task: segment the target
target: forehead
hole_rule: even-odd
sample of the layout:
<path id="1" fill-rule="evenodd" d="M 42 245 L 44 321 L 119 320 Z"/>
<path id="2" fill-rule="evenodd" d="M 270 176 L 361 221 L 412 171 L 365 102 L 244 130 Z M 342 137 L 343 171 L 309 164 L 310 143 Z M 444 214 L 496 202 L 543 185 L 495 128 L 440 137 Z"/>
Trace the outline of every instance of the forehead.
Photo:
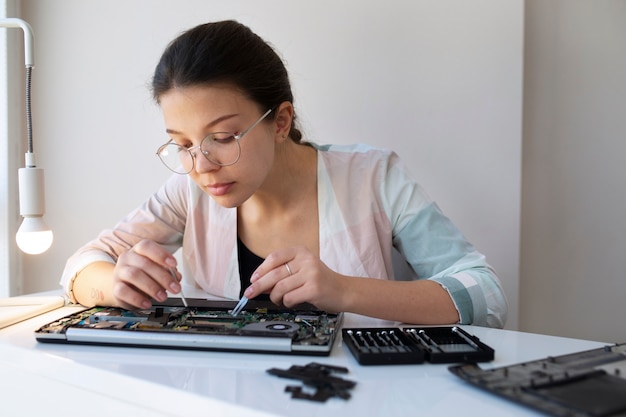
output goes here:
<path id="1" fill-rule="evenodd" d="M 174 110 L 178 107 L 197 107 L 199 106 L 210 109 L 218 109 L 231 106 L 247 106 L 253 104 L 241 91 L 229 85 L 220 84 L 216 85 L 199 85 L 184 87 L 176 87 L 163 94 L 160 98 L 159 103 L 163 111 L 167 111 Z"/>
<path id="2" fill-rule="evenodd" d="M 257 106 L 240 91 L 228 85 L 201 85 L 197 86 L 173 88 L 161 96 L 160 105 L 165 122 L 166 130 L 172 131 L 183 132 L 190 129 L 203 128 L 226 116 L 233 116 L 249 114 L 255 110 Z"/>

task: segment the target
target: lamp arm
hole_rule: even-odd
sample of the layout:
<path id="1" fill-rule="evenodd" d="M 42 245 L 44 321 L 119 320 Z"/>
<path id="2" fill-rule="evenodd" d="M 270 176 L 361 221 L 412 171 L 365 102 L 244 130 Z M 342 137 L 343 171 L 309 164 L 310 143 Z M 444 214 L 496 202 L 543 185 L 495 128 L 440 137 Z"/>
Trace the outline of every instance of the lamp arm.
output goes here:
<path id="1" fill-rule="evenodd" d="M 30 154 L 34 153 L 33 146 L 32 119 L 31 106 L 31 85 L 32 69 L 34 66 L 34 38 L 31 26 L 24 20 L 17 18 L 6 18 L 4 19 L 0 19 L 0 27 L 13 28 L 22 28 L 24 35 L 25 61 L 26 71 L 26 113 L 27 135 L 27 153 Z M 27 166 L 34 166 L 34 154 L 31 158 L 26 158 L 33 161 L 33 165 L 29 165 L 27 160 Z"/>
<path id="2" fill-rule="evenodd" d="M 25 21 L 21 19 L 17 18 L 4 18 L 0 20 L 0 27 L 11 28 L 21 28 L 24 33 L 25 55 L 25 67 L 34 67 L 34 49 L 33 32 L 31 26 Z"/>

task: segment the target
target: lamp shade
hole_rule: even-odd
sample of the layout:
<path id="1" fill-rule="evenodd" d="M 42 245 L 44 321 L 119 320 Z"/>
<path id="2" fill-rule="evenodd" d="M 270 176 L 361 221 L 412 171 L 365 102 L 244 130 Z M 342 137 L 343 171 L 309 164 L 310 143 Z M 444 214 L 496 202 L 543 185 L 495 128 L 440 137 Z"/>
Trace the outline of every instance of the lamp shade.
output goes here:
<path id="1" fill-rule="evenodd" d="M 34 155 L 27 153 L 26 160 L 26 167 L 20 168 L 18 172 L 19 182 L 19 192 L 20 214 L 24 219 L 16 235 L 16 242 L 22 251 L 29 254 L 39 254 L 44 252 L 51 246 L 53 239 L 53 233 L 43 220 L 43 216 L 45 212 L 44 170 L 34 166 Z"/>

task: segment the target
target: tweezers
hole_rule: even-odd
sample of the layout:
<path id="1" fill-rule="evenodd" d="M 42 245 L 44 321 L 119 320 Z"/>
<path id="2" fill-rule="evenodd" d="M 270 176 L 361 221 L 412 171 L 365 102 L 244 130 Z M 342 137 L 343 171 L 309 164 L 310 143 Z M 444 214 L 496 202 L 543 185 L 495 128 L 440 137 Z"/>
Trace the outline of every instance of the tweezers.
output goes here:
<path id="1" fill-rule="evenodd" d="M 189 309 L 187 301 L 183 293 L 182 286 L 181 284 L 180 296 L 184 305 L 187 310 Z M 174 268 L 170 268 L 170 272 L 172 276 L 176 281 L 177 279 L 176 274 L 174 270 Z"/>
<path id="2" fill-rule="evenodd" d="M 233 310 L 231 310 L 230 314 L 234 317 L 236 317 L 241 311 L 244 308 L 248 301 L 248 299 L 246 296 L 242 296 L 242 297 L 237 304 Z"/>

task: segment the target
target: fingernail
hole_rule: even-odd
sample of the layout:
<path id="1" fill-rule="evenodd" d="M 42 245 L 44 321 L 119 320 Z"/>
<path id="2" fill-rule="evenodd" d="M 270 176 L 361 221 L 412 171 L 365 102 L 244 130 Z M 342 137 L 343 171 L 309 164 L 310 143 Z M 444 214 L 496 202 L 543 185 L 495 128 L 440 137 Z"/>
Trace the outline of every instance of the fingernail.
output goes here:
<path id="1" fill-rule="evenodd" d="M 258 271 L 255 271 L 251 276 L 250 281 L 253 282 L 257 280 L 259 278 L 260 274 Z"/>
<path id="2" fill-rule="evenodd" d="M 249 298 L 253 293 L 253 291 L 252 287 L 248 287 L 244 292 L 244 295 Z"/>
<path id="3" fill-rule="evenodd" d="M 147 300 L 145 300 L 141 303 L 141 307 L 144 309 L 149 309 L 151 307 L 151 303 Z"/>
<path id="4" fill-rule="evenodd" d="M 156 295 L 155 298 L 159 301 L 164 301 L 167 299 L 167 295 L 165 291 L 160 290 Z"/>
<path id="5" fill-rule="evenodd" d="M 175 267 L 177 264 L 176 259 L 174 258 L 167 258 L 165 261 L 168 266 Z"/>
<path id="6" fill-rule="evenodd" d="M 177 293 L 180 291 L 181 287 L 179 283 L 177 282 L 173 282 L 171 283 L 170 283 L 169 287 L 172 292 Z"/>

